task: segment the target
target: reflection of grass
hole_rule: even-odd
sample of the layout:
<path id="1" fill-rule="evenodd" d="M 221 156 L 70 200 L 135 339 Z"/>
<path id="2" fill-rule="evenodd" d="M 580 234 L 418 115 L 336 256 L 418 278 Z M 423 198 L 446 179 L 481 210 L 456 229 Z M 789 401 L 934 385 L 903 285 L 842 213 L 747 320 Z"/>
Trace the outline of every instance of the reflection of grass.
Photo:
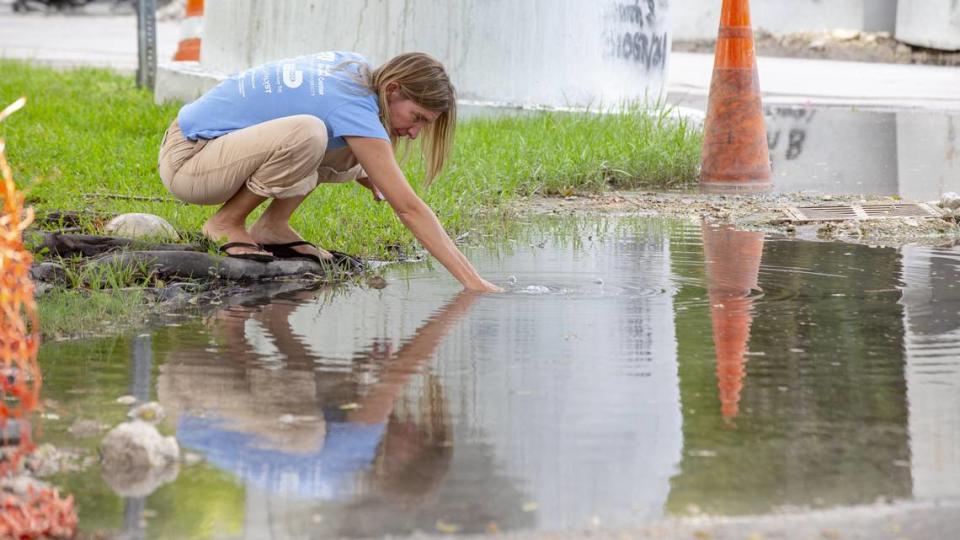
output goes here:
<path id="1" fill-rule="evenodd" d="M 56 337 L 70 335 L 115 332 L 120 326 L 135 324 L 145 316 L 145 304 L 143 292 L 135 289 L 127 290 L 74 290 L 58 288 L 45 294 L 39 304 L 42 334 L 47 337 Z"/>
<path id="2" fill-rule="evenodd" d="M 60 418 L 39 423 L 39 444 L 49 443 L 60 449 L 68 449 L 95 462 L 78 470 L 67 469 L 45 479 L 60 488 L 62 493 L 72 493 L 77 497 L 82 538 L 115 537 L 124 525 L 124 500 L 107 486 L 95 461 L 104 432 L 96 437 L 76 438 L 66 431 L 77 419 L 94 420 L 112 427 L 127 419 L 128 406 L 117 403 L 117 398 L 130 392 L 134 343 L 132 333 L 110 337 L 45 343 L 38 358 L 44 374 L 43 393 L 51 408 L 46 411 L 56 413 Z M 164 485 L 149 496 L 146 507 L 157 516 L 147 520 L 148 538 L 208 538 L 218 536 L 237 537 L 242 531 L 244 489 L 231 475 L 205 463 L 181 466 L 179 477 L 174 483 Z M 182 346 L 181 341 L 202 333 L 203 325 L 196 323 L 188 328 L 159 329 L 151 337 L 153 350 L 163 351 Z M 175 422 L 169 418 L 158 426 L 163 435 L 172 435 L 176 429 Z M 152 399 L 157 399 L 155 377 L 149 385 Z M 160 363 L 165 355 L 157 354 L 153 360 Z M 157 377 L 155 365 L 149 376 Z"/>
<path id="3" fill-rule="evenodd" d="M 110 265 L 84 265 L 81 259 L 59 260 L 66 270 L 66 288 L 59 287 L 45 294 L 39 304 L 42 333 L 46 336 L 82 335 L 116 331 L 125 326 L 142 322 L 145 315 L 145 300 L 142 288 L 153 284 L 153 279 L 145 265 L 114 264 Z"/>

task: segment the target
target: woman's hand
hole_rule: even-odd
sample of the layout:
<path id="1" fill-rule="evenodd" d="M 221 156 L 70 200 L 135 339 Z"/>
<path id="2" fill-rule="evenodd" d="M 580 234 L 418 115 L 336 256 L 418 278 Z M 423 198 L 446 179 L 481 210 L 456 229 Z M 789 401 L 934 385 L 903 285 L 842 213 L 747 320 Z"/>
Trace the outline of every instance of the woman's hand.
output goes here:
<path id="1" fill-rule="evenodd" d="M 376 186 L 372 183 L 368 177 L 361 178 L 357 178 L 356 180 L 359 184 L 368 189 L 372 192 L 374 201 L 379 202 L 383 202 L 385 199 L 383 195 Z"/>
<path id="2" fill-rule="evenodd" d="M 483 278 L 479 278 L 478 282 L 465 285 L 465 288 L 470 291 L 481 292 L 504 292 L 504 289 L 491 283 Z"/>
<path id="3" fill-rule="evenodd" d="M 414 235 L 425 249 L 434 257 L 469 291 L 499 292 L 499 288 L 483 279 L 452 241 L 432 211 L 419 197 L 408 183 L 398 165 L 391 144 L 385 139 L 347 136 L 346 141 L 367 174 L 372 185 L 381 192 L 401 221 Z"/>

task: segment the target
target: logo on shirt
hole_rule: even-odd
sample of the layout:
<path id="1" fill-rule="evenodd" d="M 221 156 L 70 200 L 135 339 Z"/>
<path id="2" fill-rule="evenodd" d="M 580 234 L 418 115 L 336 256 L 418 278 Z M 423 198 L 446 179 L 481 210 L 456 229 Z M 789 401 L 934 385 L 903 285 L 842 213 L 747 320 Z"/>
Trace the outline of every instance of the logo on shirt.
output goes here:
<path id="1" fill-rule="evenodd" d="M 296 63 L 285 63 L 282 67 L 282 78 L 285 86 L 292 89 L 298 88 L 303 82 L 303 71 L 296 69 Z"/>

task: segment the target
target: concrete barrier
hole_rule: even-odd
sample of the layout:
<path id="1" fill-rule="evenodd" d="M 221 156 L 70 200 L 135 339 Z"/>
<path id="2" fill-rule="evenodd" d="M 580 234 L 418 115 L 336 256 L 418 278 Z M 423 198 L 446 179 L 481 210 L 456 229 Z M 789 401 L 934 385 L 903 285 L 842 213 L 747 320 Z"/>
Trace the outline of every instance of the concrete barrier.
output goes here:
<path id="1" fill-rule="evenodd" d="M 909 44 L 931 48 L 954 51 L 960 49 L 960 4 L 955 0 L 899 0 L 897 5 L 896 28 L 896 38 Z"/>
<path id="2" fill-rule="evenodd" d="M 897 165 L 899 180 L 899 192 L 906 200 L 927 201 L 939 200 L 946 192 L 960 192 L 960 117 L 933 113 L 920 114 L 896 113 Z"/>
<path id="3" fill-rule="evenodd" d="M 897 13 L 897 0 L 752 0 L 751 5 L 751 14 L 754 29 L 778 33 L 824 30 L 841 28 L 868 31 L 894 31 Z M 671 5 L 673 24 L 674 39 L 712 39 L 716 37 L 721 2 L 714 0 L 672 0 Z"/>
<path id="4" fill-rule="evenodd" d="M 383 0 L 379 2 L 345 2 L 334 0 L 207 0 L 205 5 L 204 38 L 201 65 L 204 71 L 234 72 L 265 61 L 325 50 L 351 50 L 364 54 L 376 65 L 404 51 L 425 51 L 439 58 L 449 69 L 463 99 L 516 105 L 562 107 L 610 106 L 625 100 L 658 99 L 663 93 L 670 47 L 670 0 L 526 0 L 459 0 L 438 3 L 430 0 Z"/>

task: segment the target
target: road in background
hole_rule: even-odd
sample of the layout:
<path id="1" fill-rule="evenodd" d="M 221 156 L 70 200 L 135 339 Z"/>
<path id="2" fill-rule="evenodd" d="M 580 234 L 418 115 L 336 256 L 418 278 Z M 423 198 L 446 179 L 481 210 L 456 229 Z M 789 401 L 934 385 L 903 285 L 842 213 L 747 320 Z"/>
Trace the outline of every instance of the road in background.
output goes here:
<path id="1" fill-rule="evenodd" d="M 60 12 L 42 9 L 28 12 L 13 12 L 13 0 L 0 0 L 0 57 L 28 60 L 40 64 L 62 67 L 87 66 L 108 67 L 127 73 L 134 73 L 137 68 L 137 21 L 135 13 L 128 2 L 116 4 L 110 0 L 95 2 L 82 8 Z M 157 52 L 160 62 L 171 60 L 176 49 L 180 33 L 178 21 L 157 21 Z"/>

